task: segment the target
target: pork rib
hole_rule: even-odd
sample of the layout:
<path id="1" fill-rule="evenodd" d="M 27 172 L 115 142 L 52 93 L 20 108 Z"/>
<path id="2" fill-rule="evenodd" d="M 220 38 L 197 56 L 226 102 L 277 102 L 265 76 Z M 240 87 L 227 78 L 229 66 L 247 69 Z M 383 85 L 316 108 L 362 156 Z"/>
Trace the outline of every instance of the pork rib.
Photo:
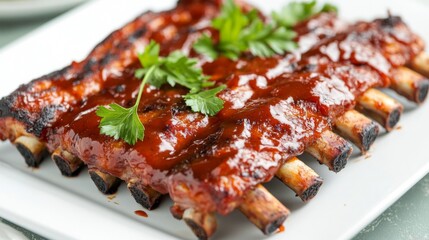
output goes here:
<path id="1" fill-rule="evenodd" d="M 372 87 L 386 87 L 390 85 L 391 72 L 397 67 L 407 64 L 424 49 L 421 40 L 407 28 L 399 18 L 395 17 L 354 24 L 342 33 L 328 36 L 298 59 L 293 55 L 279 56 L 263 59 L 245 55 L 237 62 L 222 58 L 210 63 L 200 59 L 205 74 L 210 75 L 217 84 L 227 84 L 228 89 L 219 96 L 225 100 L 225 108 L 214 118 L 191 112 L 185 105 L 182 98 L 186 89 L 165 87 L 161 89 L 147 88 L 139 108 L 139 116 L 146 128 L 145 139 L 133 147 L 100 134 L 98 128 L 99 120 L 95 113 L 96 107 L 114 102 L 127 107 L 134 103 L 134 95 L 140 83 L 133 76 L 134 70 L 139 67 L 135 54 L 150 38 L 162 43 L 163 55 L 178 48 L 199 58 L 189 47 L 203 31 L 215 32 L 207 25 L 207 19 L 213 17 L 218 9 L 216 4 L 208 5 L 193 1 L 182 1 L 176 9 L 158 14 L 148 13 L 116 32 L 94 50 L 87 59 L 80 63 L 76 63 L 60 71 L 36 80 L 20 88 L 0 102 L 2 139 L 13 140 L 21 135 L 32 134 L 43 139 L 51 152 L 60 147 L 82 160 L 91 168 L 99 169 L 129 182 L 137 182 L 163 193 L 169 193 L 175 202 L 183 208 L 192 208 L 204 212 L 217 211 L 225 215 L 239 205 L 245 193 L 259 184 L 270 180 L 286 160 L 299 154 L 325 131 L 332 128 L 331 123 L 338 116 L 355 106 L 356 98 Z M 12 121 L 26 131 L 18 132 L 10 129 L 8 122 Z"/>

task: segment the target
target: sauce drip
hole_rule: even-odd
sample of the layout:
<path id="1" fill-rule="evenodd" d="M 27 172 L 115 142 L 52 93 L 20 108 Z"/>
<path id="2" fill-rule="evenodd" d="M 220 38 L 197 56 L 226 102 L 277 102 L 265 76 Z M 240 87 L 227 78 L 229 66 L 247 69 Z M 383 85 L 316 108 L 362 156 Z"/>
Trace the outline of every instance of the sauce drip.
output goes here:
<path id="1" fill-rule="evenodd" d="M 137 210 L 133 212 L 135 213 L 135 214 L 141 217 L 147 218 L 148 216 L 148 215 L 145 211 L 141 210 Z"/>

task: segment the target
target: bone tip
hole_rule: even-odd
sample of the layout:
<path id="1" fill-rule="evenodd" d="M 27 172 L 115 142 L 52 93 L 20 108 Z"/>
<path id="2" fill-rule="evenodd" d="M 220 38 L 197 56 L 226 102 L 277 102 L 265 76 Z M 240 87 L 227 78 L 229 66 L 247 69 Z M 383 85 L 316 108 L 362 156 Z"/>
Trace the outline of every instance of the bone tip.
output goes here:
<path id="1" fill-rule="evenodd" d="M 342 152 L 336 157 L 332 163 L 332 165 L 333 165 L 331 170 L 335 172 L 336 173 L 340 171 L 346 167 L 347 161 L 353 150 L 352 146 L 348 143 L 341 148 Z"/>
<path id="2" fill-rule="evenodd" d="M 417 87 L 418 91 L 417 90 L 417 95 L 416 97 L 417 103 L 422 103 L 426 100 L 429 90 L 429 80 L 427 79 L 423 80 L 425 81 L 420 81 Z"/>
<path id="3" fill-rule="evenodd" d="M 387 124 L 386 125 L 386 129 L 387 131 L 391 131 L 397 124 L 400 120 L 400 119 L 402 112 L 402 108 L 395 108 L 390 114 L 388 118 Z"/>
<path id="4" fill-rule="evenodd" d="M 361 152 L 363 153 L 367 152 L 375 141 L 378 135 L 379 131 L 379 127 L 373 122 L 371 122 L 363 131 L 361 134 L 362 139 Z"/>
<path id="5" fill-rule="evenodd" d="M 108 186 L 104 179 L 101 177 L 95 172 L 89 171 L 90 176 L 93 181 L 100 192 L 101 192 L 104 194 L 112 194 L 116 192 L 121 182 L 121 180 L 120 179 L 116 179 L 114 183 L 110 186 Z"/>
<path id="6" fill-rule="evenodd" d="M 265 235 L 268 235 L 273 233 L 279 229 L 283 224 L 287 218 L 289 214 L 285 214 L 280 216 L 269 224 L 267 225 L 263 231 Z"/>
<path id="7" fill-rule="evenodd" d="M 198 239 L 202 240 L 206 240 L 210 237 L 206 230 L 203 228 L 197 223 L 191 219 L 184 219 L 185 223 L 187 224 L 197 237 Z"/>
<path id="8" fill-rule="evenodd" d="M 70 177 L 76 176 L 79 174 L 81 167 L 73 171 L 70 166 L 65 160 L 58 156 L 54 156 L 53 159 L 60 171 L 63 176 Z"/>
<path id="9" fill-rule="evenodd" d="M 313 180 L 313 184 L 304 191 L 300 196 L 301 199 L 305 202 L 306 202 L 310 200 L 317 195 L 318 192 L 320 188 L 323 183 L 323 179 L 319 177 L 318 177 Z"/>
<path id="10" fill-rule="evenodd" d="M 214 213 L 207 213 L 199 212 L 194 209 L 191 208 L 184 211 L 183 215 L 183 219 L 185 222 L 199 239 L 207 239 L 211 237 L 215 232 L 217 227 L 217 222 Z"/>
<path id="11" fill-rule="evenodd" d="M 157 196 L 153 196 L 152 200 L 150 195 L 147 195 L 151 193 L 146 193 L 144 192 L 139 188 L 136 186 L 132 185 L 128 187 L 130 188 L 129 189 L 136 202 L 140 204 L 145 208 L 149 210 L 152 210 L 158 207 L 161 201 L 161 194 L 157 194 Z"/>
<path id="12" fill-rule="evenodd" d="M 16 143 L 16 147 L 17 149 L 24 158 L 26 163 L 29 167 L 35 168 L 39 167 L 40 163 L 43 158 L 47 153 L 48 152 L 45 152 L 38 156 L 34 156 L 36 155 L 28 148 L 23 144 L 19 143 Z"/>

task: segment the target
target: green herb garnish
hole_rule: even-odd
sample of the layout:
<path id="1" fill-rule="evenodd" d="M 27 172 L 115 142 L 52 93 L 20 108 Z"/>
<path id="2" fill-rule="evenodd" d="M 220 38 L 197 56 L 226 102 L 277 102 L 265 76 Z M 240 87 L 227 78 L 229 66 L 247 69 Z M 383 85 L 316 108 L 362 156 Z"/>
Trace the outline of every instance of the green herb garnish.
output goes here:
<path id="1" fill-rule="evenodd" d="M 219 87 L 208 90 L 195 93 L 190 93 L 184 96 L 184 98 L 186 101 L 186 105 L 191 107 L 194 112 L 200 112 L 207 115 L 212 116 L 216 115 L 223 107 L 223 100 L 215 96 L 226 88 L 225 86 L 219 86 Z"/>
<path id="2" fill-rule="evenodd" d="M 317 5 L 317 1 L 314 1 L 307 2 L 292 2 L 287 5 L 279 12 L 272 12 L 272 18 L 276 21 L 278 25 L 289 28 L 295 26 L 296 24 L 309 18 L 312 16 L 321 12 L 336 12 L 338 11 L 337 7 L 331 4 L 327 3 L 322 6 L 321 7 Z"/>
<path id="3" fill-rule="evenodd" d="M 265 23 L 259 16 L 255 9 L 245 14 L 232 0 L 227 0 L 223 6 L 218 17 L 212 21 L 213 28 L 219 31 L 219 42 L 215 43 L 209 36 L 204 34 L 201 38 L 196 41 L 194 48 L 198 53 L 203 54 L 212 59 L 216 59 L 219 55 L 223 55 L 231 59 L 236 60 L 243 52 L 250 51 L 254 56 L 267 57 L 272 56 L 275 54 L 283 54 L 296 48 L 297 44 L 292 39 L 297 35 L 292 31 L 282 26 L 279 26 L 274 23 Z"/>
<path id="4" fill-rule="evenodd" d="M 184 55 L 184 54 L 178 51 L 173 52 L 167 57 L 159 57 L 160 46 L 155 41 L 151 41 L 143 53 L 138 56 L 141 64 L 144 68 L 137 69 L 135 76 L 140 79 L 149 71 L 151 67 L 155 67 L 153 75 L 148 81 L 149 84 L 158 88 L 167 83 L 173 87 L 178 84 L 187 88 L 192 92 L 197 92 L 205 87 L 212 86 L 213 82 L 206 81 L 210 78 L 203 75 L 201 69 L 195 66 L 197 61 Z"/>
<path id="5" fill-rule="evenodd" d="M 214 83 L 208 81 L 208 77 L 204 76 L 201 69 L 196 66 L 196 60 L 188 57 L 177 51 L 172 53 L 166 57 L 159 57 L 160 46 L 156 42 L 151 41 L 142 54 L 138 56 L 142 67 L 135 72 L 135 76 L 140 79 L 143 78 L 135 104 L 130 108 L 125 108 L 115 103 L 109 105 L 109 108 L 101 106 L 97 109 L 96 114 L 101 117 L 100 126 L 100 133 L 113 137 L 115 140 L 122 139 L 129 144 L 133 145 L 139 140 L 143 140 L 145 128 L 141 122 L 137 111 L 142 95 L 146 83 L 159 88 L 164 84 L 168 84 L 173 87 L 178 84 L 189 89 L 191 92 L 184 96 L 185 102 L 194 112 L 198 112 L 212 116 L 218 113 L 223 107 L 224 101 L 215 96 L 225 88 L 222 86 L 209 90 L 203 91 L 206 87 L 213 86 Z"/>
<path id="6" fill-rule="evenodd" d="M 129 144 L 133 145 L 139 140 L 143 140 L 144 134 L 145 129 L 139 118 L 137 111 L 144 87 L 146 83 L 157 68 L 153 65 L 146 73 L 140 87 L 137 99 L 134 105 L 130 108 L 125 108 L 115 103 L 109 105 L 110 109 L 103 106 L 99 106 L 96 112 L 97 116 L 102 117 L 99 125 L 100 129 L 100 133 L 113 137 L 115 140 L 122 139 Z"/>

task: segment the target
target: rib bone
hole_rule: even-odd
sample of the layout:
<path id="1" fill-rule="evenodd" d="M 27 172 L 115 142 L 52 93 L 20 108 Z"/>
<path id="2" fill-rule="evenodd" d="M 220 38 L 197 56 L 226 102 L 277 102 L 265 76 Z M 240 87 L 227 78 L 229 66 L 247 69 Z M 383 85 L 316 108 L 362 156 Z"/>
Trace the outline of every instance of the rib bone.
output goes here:
<path id="1" fill-rule="evenodd" d="M 121 182 L 122 181 L 118 178 L 95 169 L 90 169 L 89 172 L 91 178 L 101 193 L 106 194 L 112 194 L 116 192 Z"/>
<path id="2" fill-rule="evenodd" d="M 378 135 L 379 131 L 379 127 L 370 119 L 366 117 L 360 113 L 354 110 L 350 110 L 345 113 L 341 116 L 336 119 L 334 128 L 339 135 L 353 142 L 356 146 L 360 148 L 361 152 L 364 153 L 369 150 L 370 147 L 373 143 Z"/>
<path id="3" fill-rule="evenodd" d="M 373 119 L 383 126 L 387 131 L 391 131 L 396 125 L 399 121 L 403 110 L 403 106 L 399 102 L 380 91 L 375 89 L 370 89 L 367 91 L 357 99 L 358 103 L 357 108 L 359 110 Z"/>
<path id="4" fill-rule="evenodd" d="M 416 72 L 405 67 L 400 67 L 395 70 L 392 79 L 392 83 L 391 88 L 397 92 L 411 101 L 421 104 L 426 98 L 428 94 L 429 84 L 429 80 L 423 76 Z"/>
<path id="5" fill-rule="evenodd" d="M 28 166 L 33 167 L 38 167 L 41 162 L 45 156 L 46 156 L 47 152 L 46 146 L 35 137 L 27 136 L 19 136 L 14 142 L 18 150 L 24 158 Z"/>
<path id="6" fill-rule="evenodd" d="M 60 147 L 53 152 L 52 157 L 52 158 L 58 167 L 62 175 L 69 177 L 74 176 L 76 176 L 84 165 L 84 163 L 78 158 L 74 156 L 70 153 L 64 150 Z"/>
<path id="7" fill-rule="evenodd" d="M 214 234 L 215 230 L 216 232 L 217 222 L 215 216 L 213 213 L 203 213 L 199 212 L 194 209 L 190 208 L 190 209 L 185 210 L 183 214 L 183 219 L 190 228 L 199 239 L 207 239 Z"/>
<path id="8" fill-rule="evenodd" d="M 307 201 L 313 198 L 317 193 L 319 189 L 323 182 L 317 173 L 296 157 L 293 157 L 287 161 L 281 166 L 276 175 L 281 181 L 295 192 L 303 201 Z"/>
<path id="9" fill-rule="evenodd" d="M 412 69 L 416 71 L 429 78 L 429 56 L 427 53 L 423 52 L 419 54 L 411 61 L 410 66 Z"/>
<path id="10" fill-rule="evenodd" d="M 306 151 L 316 158 L 320 163 L 324 164 L 329 167 L 329 169 L 335 172 L 338 172 L 345 167 L 347 161 L 351 154 L 353 149 L 350 143 L 344 139 L 332 132 L 333 131 L 327 131 L 323 132 L 321 136 L 311 145 L 307 147 Z"/>
<path id="11" fill-rule="evenodd" d="M 144 207 L 149 210 L 152 210 L 156 208 L 159 204 L 161 200 L 162 194 L 156 191 L 150 187 L 144 186 L 140 184 L 137 182 L 128 182 L 128 187 L 130 191 L 136 202 L 140 204 Z"/>
<path id="12" fill-rule="evenodd" d="M 288 216 L 290 212 L 287 208 L 261 185 L 257 185 L 254 190 L 248 191 L 245 195 L 243 203 L 239 207 L 240 211 L 254 224 L 265 234 L 270 234 L 277 230 L 281 226 Z"/>

